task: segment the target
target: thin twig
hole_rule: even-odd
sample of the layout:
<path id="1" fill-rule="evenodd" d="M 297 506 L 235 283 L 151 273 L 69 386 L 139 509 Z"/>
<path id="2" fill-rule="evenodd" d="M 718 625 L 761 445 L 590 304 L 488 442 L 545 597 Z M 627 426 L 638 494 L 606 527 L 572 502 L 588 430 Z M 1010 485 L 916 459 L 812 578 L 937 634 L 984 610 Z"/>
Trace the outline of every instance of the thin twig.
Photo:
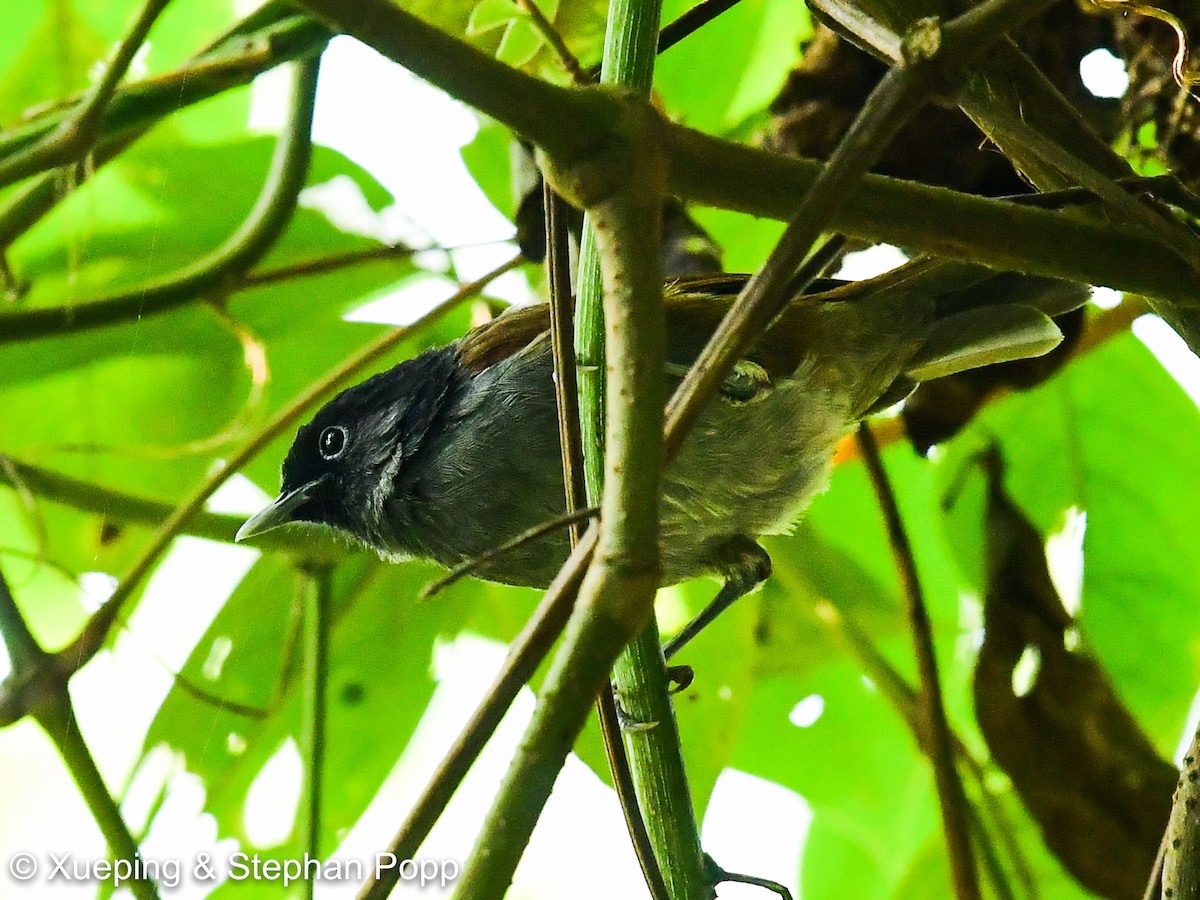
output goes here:
<path id="1" fill-rule="evenodd" d="M 614 787 L 631 842 L 648 891 L 652 900 L 669 900 L 669 894 L 651 842 L 637 798 L 636 786 L 622 737 L 620 719 L 613 690 L 609 687 L 601 690 L 596 702 L 598 720 Z"/>
<path id="2" fill-rule="evenodd" d="M 660 55 L 737 4 L 740 0 L 700 0 L 702 1 L 662 28 L 658 40 L 657 51 Z"/>
<path id="3" fill-rule="evenodd" d="M 515 0 L 516 4 L 529 18 L 534 27 L 555 52 L 565 69 L 576 84 L 581 86 L 591 84 L 592 80 L 582 67 L 579 61 L 567 46 L 562 36 L 533 0 Z"/>
<path id="4" fill-rule="evenodd" d="M 556 516 L 526 530 L 509 540 L 495 546 L 451 569 L 447 574 L 425 586 L 420 593 L 420 599 L 429 599 L 465 577 L 487 569 L 495 560 L 524 545 L 563 529 L 574 530 L 599 514 L 599 507 L 588 507 Z M 572 545 L 578 542 L 573 538 Z"/>
<path id="5" fill-rule="evenodd" d="M 119 84 L 102 111 L 99 140 L 102 144 L 117 134 L 144 129 L 163 117 L 240 84 L 244 84 L 268 68 L 317 50 L 332 34 L 284 2 L 272 0 L 196 53 L 176 70 Z M 0 131 L 0 160 L 6 161 L 43 142 L 70 120 L 87 101 L 94 87 L 32 110 L 11 127 Z"/>
<path id="6" fill-rule="evenodd" d="M 964 790 L 955 764 L 954 745 L 946 715 L 938 675 L 930 622 L 910 543 L 889 481 L 869 426 L 865 421 L 859 426 L 858 439 L 873 489 L 882 512 L 899 579 L 905 596 L 919 674 L 923 727 L 937 787 L 955 892 L 959 900 L 977 900 L 981 897 L 976 864 L 970 841 L 970 815 Z"/>
<path id="7" fill-rule="evenodd" d="M 0 484 L 12 485 L 20 491 L 27 490 L 38 497 L 83 511 L 97 514 L 117 522 L 141 525 L 156 525 L 170 514 L 174 505 L 99 486 L 4 455 L 0 453 Z M 232 542 L 238 528 L 244 520 L 242 516 L 201 511 L 188 524 L 187 533 L 213 540 Z"/>
<path id="8" fill-rule="evenodd" d="M 1143 893 L 1142 900 L 1159 900 L 1164 862 L 1169 840 L 1168 830 L 1165 830 L 1161 840 Z"/>
<path id="9" fill-rule="evenodd" d="M 132 870 L 127 885 L 137 900 L 159 900 L 157 885 L 146 877 L 146 870 L 137 865 L 141 860 L 137 844 L 121 813 L 119 806 L 104 781 L 81 731 L 72 706 L 65 679 L 49 701 L 33 716 L 55 745 L 98 826 L 114 860 L 126 863 Z"/>
<path id="10" fill-rule="evenodd" d="M 783 900 L 793 900 L 793 896 L 790 890 L 780 883 L 769 879 L 742 873 L 733 873 L 718 867 L 717 883 L 723 882 L 745 884 L 755 886 L 776 894 Z"/>
<path id="11" fill-rule="evenodd" d="M 584 457 L 579 414 L 579 395 L 574 344 L 575 304 L 570 275 L 570 252 L 566 205 L 549 184 L 543 182 L 543 194 L 547 240 L 546 266 L 550 291 L 550 312 L 551 342 L 559 438 L 564 477 L 564 492 L 567 512 L 574 512 L 587 505 L 587 492 L 584 471 Z M 582 529 L 574 526 L 570 532 L 572 547 L 578 542 Z"/>
<path id="12" fill-rule="evenodd" d="M 823 623 L 847 649 L 884 698 L 891 704 L 914 735 L 922 753 L 928 756 L 930 747 L 922 725 L 919 693 L 895 668 L 870 640 L 858 625 L 829 601 L 820 600 L 814 609 L 817 619 Z M 968 770 L 978 787 L 982 805 L 996 823 L 995 831 L 1005 848 L 1013 873 L 1028 896 L 1036 896 L 1035 877 L 1019 843 L 1014 837 L 1014 826 L 1001 804 L 987 787 L 987 775 L 982 764 L 973 756 L 963 740 L 953 734 L 956 757 Z M 1011 898 L 1015 896 L 991 839 L 991 834 L 981 816 L 977 815 L 973 806 L 969 806 L 974 832 L 998 898 Z"/>
<path id="13" fill-rule="evenodd" d="M 8 483 L 14 490 L 33 534 L 39 558 L 45 557 L 49 543 L 49 538 L 44 515 L 39 511 L 35 497 L 34 491 L 13 459 L 0 452 L 0 483 Z"/>
<path id="14" fill-rule="evenodd" d="M 787 289 L 802 259 L 846 198 L 847 187 L 872 165 L 897 131 L 915 111 L 931 88 L 926 79 L 910 69 L 891 68 L 872 92 L 860 114 L 802 198 L 792 220 L 762 268 L 750 280 L 676 390 L 668 406 L 664 452 L 674 454 L 706 404 L 744 352 L 789 299 Z"/>
<path id="15" fill-rule="evenodd" d="M 261 287 L 289 280 L 323 274 L 363 263 L 410 258 L 422 250 L 401 244 L 372 247 L 340 254 L 315 258 L 256 272 L 248 272 L 240 277 L 233 289 L 238 290 Z"/>
<path id="16" fill-rule="evenodd" d="M 178 672 L 172 671 L 162 660 L 155 656 L 156 660 L 171 677 L 173 685 L 191 698 L 224 712 L 229 712 L 242 717 L 257 721 L 265 720 L 270 714 L 270 710 L 265 708 L 230 700 L 200 687 Z"/>

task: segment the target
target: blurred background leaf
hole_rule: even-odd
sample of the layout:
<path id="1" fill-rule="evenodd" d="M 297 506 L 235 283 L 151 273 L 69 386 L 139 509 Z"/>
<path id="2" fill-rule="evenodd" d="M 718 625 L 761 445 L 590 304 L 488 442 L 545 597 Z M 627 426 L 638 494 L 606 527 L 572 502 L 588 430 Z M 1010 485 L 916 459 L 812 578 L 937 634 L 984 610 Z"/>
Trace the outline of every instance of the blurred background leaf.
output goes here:
<path id="1" fill-rule="evenodd" d="M 21 342 L 0 340 L 0 459 L 36 465 L 106 492 L 111 504 L 49 500 L 0 467 L 0 566 L 37 638 L 51 650 L 68 644 L 151 539 L 153 522 L 124 514 L 130 497 L 173 507 L 297 394 L 386 331 L 378 319 L 412 319 L 468 271 L 466 250 L 430 250 L 441 219 L 417 221 L 414 182 L 435 180 L 401 153 L 428 140 L 436 127 L 389 87 L 360 82 L 341 94 L 360 119 L 387 126 L 384 149 L 315 147 L 308 187 L 285 232 L 242 282 L 164 314 Z M 967 792 L 995 853 L 985 876 L 990 896 L 1089 897 L 1052 854 L 977 723 L 971 688 L 982 637 L 988 535 L 981 451 L 996 447 L 1004 459 L 1004 488 L 1038 540 L 1067 541 L 1083 522 L 1081 599 L 1072 611 L 1079 641 L 1121 706 L 1167 764 L 1186 729 L 1200 674 L 1200 549 L 1195 545 L 1200 410 L 1142 341 L 1126 333 L 1072 352 L 1063 368 L 1033 389 L 989 399 L 962 432 L 923 455 L 913 452 L 895 418 L 877 424 L 930 607 L 950 724 L 969 755 Z M 904 604 L 876 503 L 862 467 L 849 452 L 795 534 L 766 540 L 775 575 L 680 654 L 697 678 L 674 698 L 698 816 L 706 812 L 720 773 L 734 767 L 799 794 L 813 811 L 797 881 L 808 898 L 946 896 L 949 879 L 930 768 L 913 734 L 910 687 L 916 680 Z M 248 823 L 255 783 L 299 741 L 302 719 L 296 595 L 303 534 L 281 551 L 190 571 L 186 593 L 168 570 L 196 546 L 180 540 L 153 573 L 161 582 L 137 591 L 108 647 L 72 684 L 84 729 L 110 782 L 136 808 L 139 778 L 158 772 L 157 797 L 133 822 L 150 828 L 169 820 L 179 770 L 195 778 L 216 836 L 282 860 L 304 852 L 295 833 L 263 840 Z M 247 123 L 269 94 L 270 76 L 174 113 L 84 181 L 57 174 L 58 203 L 5 250 L 4 314 L 79 304 L 182 269 L 226 241 L 256 201 L 277 139 Z M 386 564 L 348 547 L 335 564 L 323 845 L 329 853 L 360 825 L 378 791 L 414 754 L 444 681 L 438 654 L 448 646 L 499 647 L 515 637 L 537 604 L 537 592 L 467 580 L 427 603 L 416 596 L 437 571 L 425 563 Z M 825 153 L 878 77 L 878 66 L 814 26 L 803 3 L 746 0 L 660 57 L 654 100 L 671 118 L 712 134 L 792 152 Z M 1158 39 L 1142 19 L 1086 15 L 1062 5 L 1018 38 L 1097 130 L 1144 170 L 1195 172 L 1195 120 L 1165 79 Z M 0 127 L 7 128 L 86 89 L 142 5 L 132 0 L 92 3 L 34 0 L 8 8 L 0 51 Z M 956 189 L 992 194 L 1025 188 L 1013 169 L 955 110 L 936 108 L 897 141 L 883 169 L 915 179 L 937 168 Z M 404 7 L 526 71 L 566 84 L 567 71 L 515 4 L 417 0 Z M 434 204 L 445 219 L 480 217 L 487 203 L 528 231 L 532 185 L 506 128 L 483 120 L 449 154 L 486 201 L 472 213 L 445 212 L 455 197 Z M 130 78 L 170 74 L 237 21 L 232 3 L 173 0 L 158 23 Z M 718 209 L 689 210 L 720 247 L 727 271 L 756 270 L 782 231 L 782 224 Z M 585 67 L 599 60 L 606 4 L 590 0 L 538 4 Z M 1135 61 L 1126 103 L 1085 97 L 1077 73 L 1082 55 L 1100 47 Z M 245 465 L 238 499 L 211 505 L 247 511 L 276 490 L 291 428 Z M 463 307 L 399 344 L 372 372 L 461 335 L 497 304 Z M 703 579 L 662 591 L 657 611 L 669 634 L 713 596 L 715 582 Z M 161 692 L 131 712 L 119 686 L 134 645 L 147 657 Z M 593 721 L 575 753 L 599 778 L 590 797 L 615 816 L 607 764 Z M 20 773 L 27 741 L 19 726 L 0 733 L 0 770 Z M 285 897 L 277 884 L 225 884 L 215 896 Z M 378 257 L 319 273 L 300 271 L 312 262 L 372 251 Z M 1080 556 L 1071 546 L 1044 554 L 1051 569 Z M 390 809 L 374 845 L 381 846 L 403 815 Z M 0 799 L 6 819 L 19 824 L 30 811 Z M 665 0 L 664 23 L 690 8 L 685 0 Z M 774 826 L 746 816 L 746 841 Z M 21 183 L 0 191 L 0 210 L 21 196 Z M 531 267 L 517 279 L 540 290 L 543 278 Z M 388 316 L 354 315 L 383 299 Z M 177 768 L 158 771 L 163 747 Z"/>

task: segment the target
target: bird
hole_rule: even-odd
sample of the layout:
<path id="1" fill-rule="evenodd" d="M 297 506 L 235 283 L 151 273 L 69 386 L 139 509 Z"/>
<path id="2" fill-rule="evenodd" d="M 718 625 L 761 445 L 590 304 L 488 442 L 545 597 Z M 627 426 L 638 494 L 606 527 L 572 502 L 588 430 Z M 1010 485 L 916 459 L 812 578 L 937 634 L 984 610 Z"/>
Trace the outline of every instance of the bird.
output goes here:
<path id="1" fill-rule="evenodd" d="M 721 610 L 770 576 L 770 560 L 757 538 L 787 532 L 829 480 L 834 450 L 863 417 L 902 400 L 921 381 L 991 363 L 1044 354 L 1062 339 L 1051 317 L 1078 306 L 1088 297 L 1085 285 L 964 266 L 935 268 L 918 261 L 873 280 L 844 283 L 824 278 L 790 301 L 730 373 L 661 479 L 660 533 L 663 585 L 709 574 L 725 579 L 714 603 L 668 646 L 674 653 Z M 280 495 L 240 527 L 238 542 L 294 521 L 325 526 L 393 561 L 422 557 L 452 568 L 468 562 L 565 511 L 547 303 L 507 311 L 446 346 L 430 349 L 339 393 L 299 429 L 282 465 Z M 666 379 L 676 384 L 707 341 L 749 276 L 719 275 L 677 280 L 663 292 L 667 326 Z M 491 581 L 545 588 L 569 554 L 568 536 L 562 529 L 506 549 L 477 574 Z"/>

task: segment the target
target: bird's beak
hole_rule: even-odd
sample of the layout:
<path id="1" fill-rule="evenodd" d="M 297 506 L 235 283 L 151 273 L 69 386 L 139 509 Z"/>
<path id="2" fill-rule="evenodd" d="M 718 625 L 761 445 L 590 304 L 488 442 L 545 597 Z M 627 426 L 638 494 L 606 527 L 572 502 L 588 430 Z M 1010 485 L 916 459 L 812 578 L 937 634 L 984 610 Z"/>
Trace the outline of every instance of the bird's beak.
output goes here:
<path id="1" fill-rule="evenodd" d="M 283 494 L 249 519 L 241 526 L 235 536 L 235 541 L 240 542 L 259 535 L 293 521 L 293 513 L 315 493 L 325 480 L 323 476 L 287 493 Z"/>

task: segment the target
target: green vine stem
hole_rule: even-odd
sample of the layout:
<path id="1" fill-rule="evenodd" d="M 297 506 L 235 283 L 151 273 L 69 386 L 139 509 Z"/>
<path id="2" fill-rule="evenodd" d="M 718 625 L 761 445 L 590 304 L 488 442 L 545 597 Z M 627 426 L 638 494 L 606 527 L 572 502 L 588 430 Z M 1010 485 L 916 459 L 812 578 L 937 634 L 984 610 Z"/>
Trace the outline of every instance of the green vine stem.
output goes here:
<path id="1" fill-rule="evenodd" d="M 654 724 L 648 728 L 621 729 L 625 754 L 612 747 L 620 802 L 648 885 L 675 900 L 702 897 L 710 890 L 657 626 L 652 615 L 647 625 L 620 654 L 611 672 L 617 708 L 631 721 Z M 604 493 L 606 350 L 600 241 L 590 215 L 586 218 L 580 265 L 579 303 L 576 321 L 581 431 L 585 436 L 584 451 L 589 503 L 597 503 Z M 651 91 L 662 0 L 614 0 L 610 3 L 600 82 L 620 85 L 648 97 Z M 601 716 L 607 735 L 616 716 Z M 627 796 L 627 780 L 631 781 L 636 797 Z M 635 240 L 637 235 L 617 235 L 623 241 Z"/>
<path id="2" fill-rule="evenodd" d="M 547 241 L 546 269 L 550 295 L 550 328 L 557 418 L 564 477 L 564 492 L 568 515 L 576 514 L 586 505 L 587 492 L 584 475 L 584 460 L 580 424 L 576 358 L 574 348 L 574 297 L 570 280 L 569 237 L 565 203 L 545 181 L 543 195 Z M 614 786 L 638 860 L 653 900 L 668 900 L 666 889 L 638 806 L 633 778 L 621 738 L 618 711 L 611 691 L 602 690 L 597 698 L 596 707 L 602 740 Z M 572 550 L 577 546 L 582 535 L 584 522 L 580 520 L 569 528 Z"/>
<path id="3" fill-rule="evenodd" d="M 321 834 L 327 711 L 326 699 L 329 674 L 329 649 L 331 589 L 331 572 L 328 566 L 316 568 L 302 567 L 298 574 L 298 588 L 302 609 L 305 652 L 303 695 L 304 718 L 301 742 L 306 774 L 305 783 L 305 799 L 301 821 L 301 841 L 307 858 L 321 859 Z M 305 897 L 312 900 L 316 881 L 308 878 L 305 882 Z"/>

